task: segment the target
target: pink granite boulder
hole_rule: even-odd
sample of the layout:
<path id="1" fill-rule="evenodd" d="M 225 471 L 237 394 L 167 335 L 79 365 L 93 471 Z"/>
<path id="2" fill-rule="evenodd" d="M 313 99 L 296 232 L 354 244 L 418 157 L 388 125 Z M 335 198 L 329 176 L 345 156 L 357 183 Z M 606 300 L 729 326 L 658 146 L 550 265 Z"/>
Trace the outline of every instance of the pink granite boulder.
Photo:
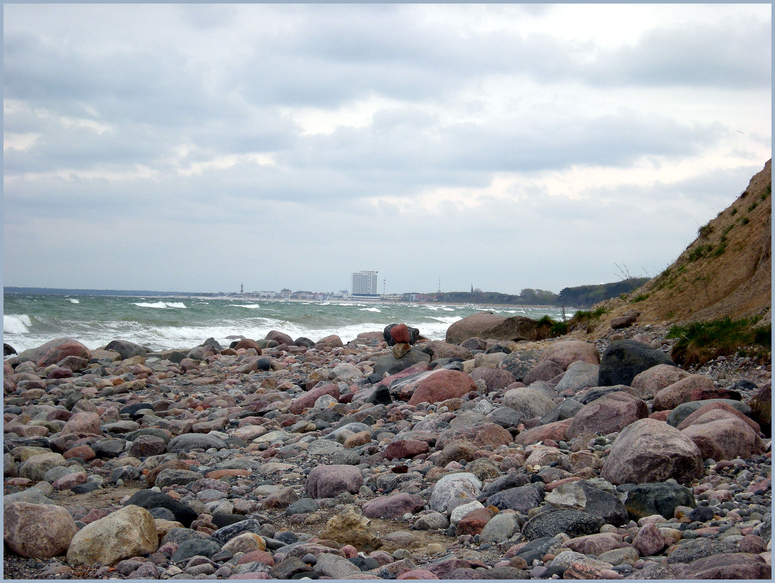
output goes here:
<path id="1" fill-rule="evenodd" d="M 363 484 L 363 477 L 361 471 L 358 467 L 349 465 L 322 465 L 312 469 L 307 478 L 305 489 L 307 497 L 315 499 L 320 498 L 332 498 L 343 492 L 348 492 L 356 495 Z"/>
<path id="2" fill-rule="evenodd" d="M 7 546 L 14 552 L 22 557 L 35 558 L 49 558 L 64 554 L 67 550 L 78 529 L 71 515 L 65 508 L 50 504 L 32 504 L 25 502 L 16 502 L 6 506 L 4 513 L 4 539 Z"/>
<path id="3" fill-rule="evenodd" d="M 739 457 L 744 459 L 763 453 L 765 445 L 763 441 L 749 425 L 734 414 L 722 409 L 713 409 L 700 416 L 688 427 L 681 432 L 691 439 L 701 451 L 703 458 L 710 458 L 716 460 L 731 460 Z"/>
<path id="4" fill-rule="evenodd" d="M 540 364 L 546 361 L 551 361 L 558 365 L 562 370 L 566 370 L 571 363 L 579 361 L 595 364 L 600 364 L 600 355 L 597 349 L 593 343 L 573 340 L 556 342 L 542 352 L 536 364 Z"/>
<path id="5" fill-rule="evenodd" d="M 688 372 L 676 366 L 664 364 L 658 364 L 639 373 L 633 379 L 630 386 L 637 389 L 643 399 L 653 398 L 658 392 L 667 387 L 690 375 Z"/>
<path id="6" fill-rule="evenodd" d="M 477 390 L 476 385 L 469 375 L 459 371 L 441 369 L 443 370 L 433 371 L 418 382 L 414 387 L 408 404 L 414 405 L 424 402 L 435 403 L 449 399 L 460 397 Z"/>
<path id="7" fill-rule="evenodd" d="M 394 495 L 375 498 L 364 503 L 362 510 L 363 515 L 368 518 L 397 519 L 408 513 L 415 513 L 424 508 L 425 504 L 424 500 L 419 495 L 402 492 Z"/>
<path id="8" fill-rule="evenodd" d="M 723 399 L 730 398 L 730 394 L 728 390 L 715 388 L 712 378 L 702 375 L 690 375 L 659 391 L 654 398 L 653 405 L 653 411 L 674 409 L 679 405 L 685 402 L 715 399 Z"/>
<path id="9" fill-rule="evenodd" d="M 636 421 L 628 426 L 619 433 L 604 464 L 601 476 L 613 484 L 659 482 L 672 478 L 681 483 L 687 483 L 700 478 L 704 475 L 703 457 L 699 448 L 688 436 L 665 422 L 647 418 Z"/>
<path id="10" fill-rule="evenodd" d="M 620 431 L 635 421 L 649 416 L 648 406 L 644 401 L 624 391 L 618 391 L 604 396 L 589 403 L 577 412 L 567 430 L 567 438 L 572 439 L 586 433 L 593 433 L 606 434 Z"/>
<path id="11" fill-rule="evenodd" d="M 329 383 L 314 388 L 302 395 L 292 401 L 289 410 L 291 414 L 297 415 L 303 413 L 305 410 L 313 407 L 318 398 L 324 395 L 329 395 L 338 400 L 340 395 L 337 385 Z"/>

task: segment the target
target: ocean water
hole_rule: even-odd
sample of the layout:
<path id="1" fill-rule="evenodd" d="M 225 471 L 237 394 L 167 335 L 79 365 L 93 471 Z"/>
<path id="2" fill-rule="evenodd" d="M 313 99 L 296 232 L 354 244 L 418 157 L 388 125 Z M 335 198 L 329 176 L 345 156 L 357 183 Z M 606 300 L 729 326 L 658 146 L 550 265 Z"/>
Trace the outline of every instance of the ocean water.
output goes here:
<path id="1" fill-rule="evenodd" d="M 449 325 L 467 316 L 485 310 L 504 315 L 522 315 L 536 319 L 546 315 L 558 320 L 562 319 L 562 308 L 473 306 L 365 301 L 333 302 L 275 301 L 250 298 L 92 296 L 84 295 L 47 295 L 6 293 L 4 297 L 4 341 L 20 352 L 59 337 L 69 337 L 81 342 L 90 349 L 100 348 L 117 339 L 128 340 L 155 350 L 189 349 L 212 337 L 224 346 L 239 337 L 262 339 L 272 330 L 282 331 L 295 339 L 303 336 L 315 341 L 335 333 L 346 343 L 362 332 L 381 331 L 390 323 L 403 323 L 419 329 L 422 335 L 432 340 L 443 340 Z M 574 313 L 566 308 L 569 317 Z"/>

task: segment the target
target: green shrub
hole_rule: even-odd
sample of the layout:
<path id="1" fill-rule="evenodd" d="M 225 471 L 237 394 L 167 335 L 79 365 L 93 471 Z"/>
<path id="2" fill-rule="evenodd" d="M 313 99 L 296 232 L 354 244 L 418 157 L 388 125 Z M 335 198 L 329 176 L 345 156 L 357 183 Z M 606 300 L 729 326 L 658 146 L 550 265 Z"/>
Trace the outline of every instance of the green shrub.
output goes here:
<path id="1" fill-rule="evenodd" d="M 769 351 L 771 343 L 771 325 L 759 327 L 754 326 L 759 318 L 732 320 L 729 316 L 721 319 L 705 322 L 697 322 L 684 326 L 672 326 L 665 337 L 678 339 L 672 350 L 672 359 L 678 364 L 685 367 L 695 365 L 699 366 L 719 356 L 726 356 L 734 354 L 744 347 L 756 345 Z"/>
<path id="2" fill-rule="evenodd" d="M 640 294 L 634 298 L 631 302 L 631 303 L 635 303 L 643 301 L 649 298 L 649 294 Z"/>

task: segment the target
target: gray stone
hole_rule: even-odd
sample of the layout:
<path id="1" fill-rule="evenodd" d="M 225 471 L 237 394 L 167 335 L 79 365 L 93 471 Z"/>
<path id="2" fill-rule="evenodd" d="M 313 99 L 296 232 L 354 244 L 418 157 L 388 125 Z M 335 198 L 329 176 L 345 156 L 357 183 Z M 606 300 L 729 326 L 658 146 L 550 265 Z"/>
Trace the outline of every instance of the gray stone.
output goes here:
<path id="1" fill-rule="evenodd" d="M 751 409 L 748 405 L 741 401 L 726 399 L 709 399 L 707 400 L 693 401 L 681 404 L 674 408 L 669 414 L 666 420 L 669 425 L 676 427 L 690 415 L 705 405 L 715 403 L 723 403 L 733 407 L 745 415 L 750 417 L 752 413 Z"/>
<path id="2" fill-rule="evenodd" d="M 418 530 L 439 530 L 449 528 L 450 523 L 446 515 L 435 511 L 423 515 L 418 518 L 413 525 L 411 529 Z"/>
<path id="3" fill-rule="evenodd" d="M 222 545 L 236 536 L 245 532 L 250 532 L 261 535 L 261 525 L 259 521 L 253 518 L 250 518 L 221 528 L 215 531 L 210 536 Z"/>
<path id="4" fill-rule="evenodd" d="M 597 533 L 601 526 L 605 523 L 603 519 L 588 513 L 576 510 L 552 509 L 540 513 L 529 520 L 522 530 L 522 534 L 529 540 L 554 536 L 560 533 L 566 533 L 572 538 Z"/>
<path id="5" fill-rule="evenodd" d="M 543 483 L 533 483 L 503 490 L 492 495 L 487 498 L 486 504 L 494 506 L 500 510 L 510 509 L 522 513 L 526 513 L 531 509 L 539 506 L 543 500 L 544 496 L 543 487 Z"/>
<path id="6" fill-rule="evenodd" d="M 179 563 L 188 559 L 194 556 L 199 555 L 209 558 L 221 550 L 222 545 L 212 538 L 206 539 L 199 538 L 195 539 L 192 538 L 181 543 L 176 551 L 171 558 L 172 562 Z"/>
<path id="7" fill-rule="evenodd" d="M 714 555 L 726 553 L 734 553 L 738 551 L 736 542 L 728 540 L 717 540 L 706 538 L 698 538 L 689 540 L 682 540 L 668 557 L 666 562 L 669 564 L 680 563 L 691 563 L 696 560 Z"/>
<path id="8" fill-rule="evenodd" d="M 674 365 L 670 357 L 661 351 L 639 342 L 631 340 L 621 340 L 619 341 L 611 342 L 601 357 L 598 382 L 598 386 L 625 385 L 629 386 L 635 376 L 647 369 L 660 364 Z"/>
<path id="9" fill-rule="evenodd" d="M 285 513 L 288 517 L 295 514 L 305 514 L 314 512 L 321 508 L 316 500 L 309 498 L 301 498 L 301 499 L 291 504 L 286 508 Z"/>
<path id="10" fill-rule="evenodd" d="M 167 445 L 167 453 L 173 453 L 186 452 L 195 449 L 202 449 L 206 450 L 211 448 L 222 449 L 226 449 L 227 445 L 224 441 L 210 434 L 186 433 L 177 436 L 170 441 Z"/>
<path id="11" fill-rule="evenodd" d="M 510 539 L 515 533 L 519 531 L 521 525 L 518 514 L 502 512 L 495 515 L 484 527 L 480 534 L 480 540 L 495 543 L 500 543 Z"/>
<path id="12" fill-rule="evenodd" d="M 570 364 L 566 370 L 564 375 L 555 388 L 559 393 L 573 394 L 585 388 L 594 387 L 598 385 L 599 365 L 581 361 L 577 361 Z"/>
<path id="13" fill-rule="evenodd" d="M 628 493 L 625 505 L 630 516 L 637 520 L 643 517 L 658 514 L 667 519 L 673 518 L 676 506 L 685 506 L 693 508 L 697 505 L 690 489 L 679 484 L 673 479 L 658 483 L 645 483 L 637 485 L 623 484 L 619 489 Z"/>
<path id="14" fill-rule="evenodd" d="M 431 509 L 442 513 L 447 512 L 448 507 L 454 499 L 461 498 L 476 499 L 481 493 L 481 482 L 475 475 L 465 472 L 449 474 L 442 477 L 435 485 L 428 504 Z"/>

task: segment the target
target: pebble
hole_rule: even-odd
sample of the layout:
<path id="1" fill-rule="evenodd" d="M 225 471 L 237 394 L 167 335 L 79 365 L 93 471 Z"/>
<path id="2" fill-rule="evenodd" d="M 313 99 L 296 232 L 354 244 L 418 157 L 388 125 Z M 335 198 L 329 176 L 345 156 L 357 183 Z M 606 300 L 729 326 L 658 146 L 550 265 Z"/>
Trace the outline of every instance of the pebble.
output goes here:
<path id="1" fill-rule="evenodd" d="M 182 359 L 167 351 L 120 360 L 100 359 L 73 364 L 72 376 L 12 359 L 5 392 L 5 508 L 15 501 L 63 506 L 79 528 L 109 518 L 128 503 L 143 507 L 162 538 L 154 548 L 131 545 L 111 550 L 111 565 L 89 567 L 80 560 L 41 556 L 36 568 L 10 550 L 6 557 L 6 576 L 88 578 L 350 578 L 364 573 L 376 578 L 482 578 L 485 571 L 502 578 L 635 578 L 640 573 L 680 574 L 682 566 L 720 552 L 762 556 L 767 570 L 771 561 L 771 439 L 763 436 L 764 447 L 748 459 L 697 459 L 702 473 L 683 488 L 674 483 L 671 507 L 646 499 L 625 518 L 629 485 L 600 477 L 621 433 L 566 435 L 571 418 L 604 395 L 636 389 L 581 386 L 557 392 L 557 379 L 538 381 L 528 389 L 493 381 L 493 374 L 474 366 L 518 368 L 514 358 L 455 360 L 422 361 L 412 369 L 385 379 L 373 376 L 376 361 L 395 360 L 381 333 L 342 343 L 329 337 L 324 343 L 276 344 L 262 339 L 260 367 L 256 348 L 180 350 Z M 730 356 L 689 372 L 710 377 L 718 388 L 735 386 L 746 402 L 771 378 L 770 370 Z M 461 392 L 427 391 L 427 402 L 400 392 L 440 367 L 472 378 Z M 97 508 L 88 498 L 117 487 L 128 491 L 124 499 Z M 654 395 L 621 399 L 651 414 Z M 532 350 L 519 361 L 527 372 L 538 363 L 542 350 Z M 460 347 L 433 343 L 434 355 L 461 355 Z M 643 333 L 666 344 L 659 329 L 630 329 L 619 334 Z M 13 548 L 23 548 L 18 537 L 37 536 L 22 529 L 15 536 Z M 376 520 L 391 527 L 378 535 L 369 522 Z M 477 529 L 460 533 L 456 526 L 475 520 Z M 602 355 L 610 341 L 603 338 L 592 345 Z M 337 517 L 349 517 L 346 528 L 335 529 Z M 546 428 L 539 442 L 523 438 Z M 83 557 L 95 550 L 78 549 Z"/>

